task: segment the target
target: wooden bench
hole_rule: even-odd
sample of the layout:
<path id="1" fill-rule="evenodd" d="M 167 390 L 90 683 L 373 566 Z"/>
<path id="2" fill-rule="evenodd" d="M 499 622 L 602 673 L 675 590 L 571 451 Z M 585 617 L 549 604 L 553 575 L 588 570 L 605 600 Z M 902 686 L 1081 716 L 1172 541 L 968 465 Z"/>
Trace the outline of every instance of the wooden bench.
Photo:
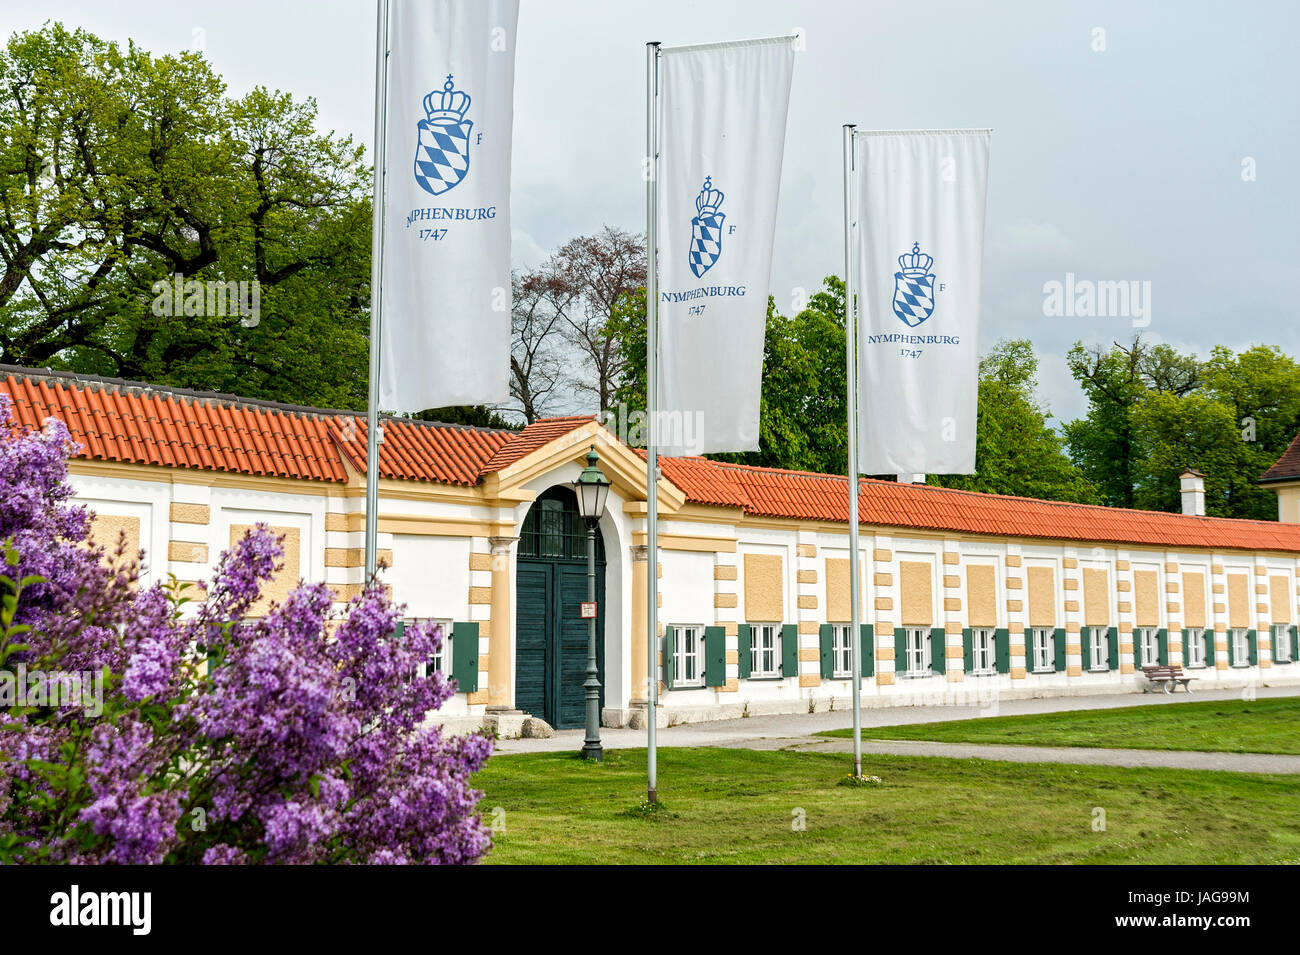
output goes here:
<path id="1" fill-rule="evenodd" d="M 1144 692 L 1150 692 L 1156 685 L 1160 686 L 1165 694 L 1175 691 L 1178 685 L 1182 685 L 1186 691 L 1190 693 L 1190 681 L 1195 678 L 1185 675 L 1181 666 L 1173 665 L 1165 666 L 1150 666 L 1142 668 L 1142 672 L 1149 682 Z"/>

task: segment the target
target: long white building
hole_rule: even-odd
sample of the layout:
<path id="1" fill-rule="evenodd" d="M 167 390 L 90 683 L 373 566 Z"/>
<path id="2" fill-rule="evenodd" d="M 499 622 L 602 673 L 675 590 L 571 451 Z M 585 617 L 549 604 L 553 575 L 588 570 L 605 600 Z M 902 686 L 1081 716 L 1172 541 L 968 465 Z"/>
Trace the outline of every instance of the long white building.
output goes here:
<path id="1" fill-rule="evenodd" d="M 1066 504 L 868 480 L 861 481 L 864 705 L 888 705 L 1141 690 L 1143 665 L 1182 664 L 1200 687 L 1300 683 L 1296 627 L 1300 590 L 1300 514 L 1291 506 L 1280 523 L 1205 518 L 1198 474 L 1187 472 L 1182 515 Z M 587 629 L 579 608 L 586 595 L 585 535 L 570 487 L 594 444 L 612 488 L 600 531 L 598 618 L 604 722 L 640 725 L 646 710 L 646 467 L 644 459 L 589 417 L 543 420 L 517 433 L 396 420 L 387 424 L 381 449 L 379 536 L 384 579 L 409 620 L 441 620 L 451 635 L 438 664 L 461 682 L 443 717 L 464 727 L 487 721 L 509 734 L 527 713 L 560 727 L 582 725 Z M 148 553 L 143 581 L 207 579 L 222 550 L 253 524 L 265 521 L 285 537 L 286 561 L 267 598 L 282 597 L 299 579 L 325 580 L 343 602 L 362 588 L 366 423 L 363 416 L 35 370 L 3 367 L 1 384 L 27 427 L 59 416 L 84 448 L 70 466 L 76 497 L 97 512 L 96 538 L 110 544 L 123 532 Z M 659 723 L 847 707 L 850 698 L 847 483 L 844 477 L 729 465 L 692 458 L 663 460 L 660 493 Z"/>

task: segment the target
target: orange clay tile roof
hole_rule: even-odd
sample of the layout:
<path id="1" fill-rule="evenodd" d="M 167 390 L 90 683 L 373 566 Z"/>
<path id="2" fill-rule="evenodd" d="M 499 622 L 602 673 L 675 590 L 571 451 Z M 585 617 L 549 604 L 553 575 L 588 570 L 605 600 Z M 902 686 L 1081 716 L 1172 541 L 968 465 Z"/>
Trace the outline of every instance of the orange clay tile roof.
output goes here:
<path id="1" fill-rule="evenodd" d="M 517 439 L 516 432 L 392 419 L 384 421 L 379 452 L 379 468 L 381 477 L 468 486 L 476 484 L 485 465 L 501 449 Z M 341 414 L 333 418 L 330 430 L 347 460 L 358 473 L 365 474 L 368 428 L 365 416 Z"/>
<path id="2" fill-rule="evenodd" d="M 1300 551 L 1300 524 L 1217 518 L 1066 503 L 861 478 L 859 497 L 860 521 L 865 524 L 962 533 L 1126 544 Z M 848 521 L 847 479 L 839 476 L 716 463 L 720 478 L 734 483 L 749 500 L 746 512 L 759 516 L 840 522 Z"/>
<path id="3" fill-rule="evenodd" d="M 543 419 L 529 425 L 514 435 L 512 440 L 502 446 L 483 466 L 481 470 L 482 474 L 500 471 L 550 442 L 594 420 L 594 416 L 587 415 Z"/>
<path id="4" fill-rule="evenodd" d="M 1300 433 L 1298 433 L 1284 453 L 1258 480 L 1262 483 L 1300 479 Z"/>
<path id="5" fill-rule="evenodd" d="M 341 458 L 328 433 L 329 420 L 326 416 L 218 395 L 203 395 L 103 379 L 87 379 L 9 368 L 0 388 L 12 398 L 15 421 L 24 427 L 39 428 L 48 417 L 61 418 L 82 450 L 80 456 L 97 460 L 336 482 L 347 480 Z"/>
<path id="6" fill-rule="evenodd" d="M 38 428 L 50 415 L 64 419 L 87 459 L 340 482 L 348 480 L 344 462 L 364 472 L 366 435 L 365 416 L 120 381 L 0 366 L 0 392 L 9 394 L 20 426 Z M 858 503 L 863 524 L 954 533 L 1176 547 L 1300 551 L 1300 524 L 1220 519 L 1072 504 L 863 479 Z M 589 415 L 541 420 L 519 432 L 387 419 L 380 457 L 380 474 L 388 478 L 470 486 L 592 420 Z M 735 508 L 754 516 L 839 523 L 847 521 L 846 477 L 721 463 L 697 457 L 661 458 L 662 474 L 693 503 Z M 1293 444 L 1297 468 L 1300 477 L 1300 450 Z"/>
<path id="7" fill-rule="evenodd" d="M 661 475 L 682 491 L 688 501 L 694 503 L 741 508 L 751 513 L 751 501 L 739 484 L 729 478 L 722 465 L 701 457 L 664 457 L 659 459 Z M 644 460 L 645 452 L 637 451 Z"/>

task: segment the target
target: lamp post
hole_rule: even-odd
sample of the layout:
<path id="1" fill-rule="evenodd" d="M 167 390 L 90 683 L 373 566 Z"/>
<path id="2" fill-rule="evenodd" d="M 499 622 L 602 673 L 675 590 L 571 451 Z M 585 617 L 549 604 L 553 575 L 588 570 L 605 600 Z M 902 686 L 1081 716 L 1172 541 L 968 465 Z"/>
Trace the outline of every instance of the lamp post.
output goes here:
<path id="1" fill-rule="evenodd" d="M 582 751 L 583 758 L 601 761 L 603 757 L 600 735 L 599 695 L 601 686 L 597 667 L 595 565 L 595 535 L 598 522 L 603 514 L 610 483 L 597 466 L 598 457 L 593 444 L 586 457 L 587 465 L 573 486 L 577 497 L 579 513 L 587 524 L 587 560 L 588 600 L 594 611 L 588 618 L 588 662 L 584 686 L 586 697 L 586 736 Z"/>

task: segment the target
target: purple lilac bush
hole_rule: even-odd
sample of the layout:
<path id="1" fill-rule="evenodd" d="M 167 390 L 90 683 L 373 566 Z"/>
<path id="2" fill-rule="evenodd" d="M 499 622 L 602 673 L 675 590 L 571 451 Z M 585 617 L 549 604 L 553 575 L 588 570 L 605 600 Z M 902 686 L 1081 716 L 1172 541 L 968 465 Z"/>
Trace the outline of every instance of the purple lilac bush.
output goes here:
<path id="1" fill-rule="evenodd" d="M 0 863 L 467 863 L 491 847 L 469 778 L 491 754 L 487 736 L 445 736 L 424 719 L 454 693 L 454 684 L 436 672 L 420 678 L 417 666 L 435 652 L 443 636 L 432 624 L 407 627 L 401 640 L 394 635 L 398 612 L 373 582 L 338 615 L 325 584 L 302 584 L 259 620 L 248 617 L 282 554 L 281 544 L 263 524 L 223 555 L 211 584 L 192 591 L 174 582 L 137 590 L 138 555 L 91 546 L 89 512 L 71 503 L 66 461 L 74 445 L 62 423 L 52 418 L 39 434 L 13 426 L 7 396 L 0 399 L 0 677 L 44 674 L 43 692 L 0 706 Z M 55 698 L 56 674 L 89 673 L 102 682 L 102 713 L 66 693 Z"/>

